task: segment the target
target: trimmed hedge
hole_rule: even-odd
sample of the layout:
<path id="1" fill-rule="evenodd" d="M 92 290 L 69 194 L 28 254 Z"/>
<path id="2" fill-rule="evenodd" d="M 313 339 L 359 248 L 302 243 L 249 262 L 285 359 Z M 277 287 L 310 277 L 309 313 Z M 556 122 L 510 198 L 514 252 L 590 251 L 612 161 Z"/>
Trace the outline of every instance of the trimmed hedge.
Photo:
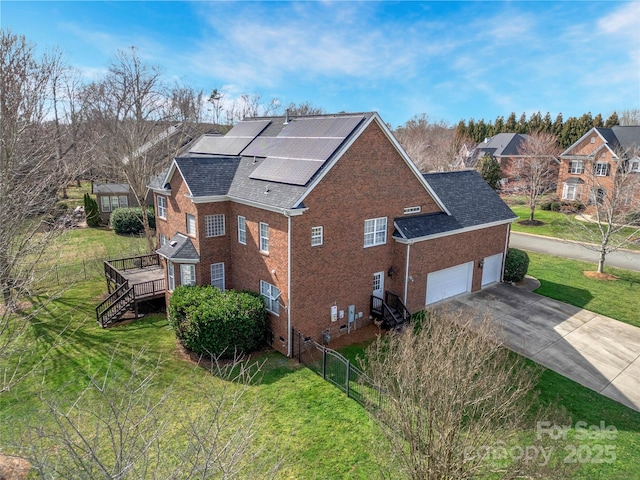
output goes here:
<path id="1" fill-rule="evenodd" d="M 262 297 L 256 293 L 243 291 L 239 292 L 232 290 L 221 292 L 213 286 L 179 286 L 172 293 L 169 304 L 168 319 L 177 337 L 184 347 L 198 354 L 226 357 L 233 357 L 236 353 L 244 353 L 256 350 L 263 346 L 267 327 L 267 311 Z"/>
<path id="2" fill-rule="evenodd" d="M 110 216 L 110 227 L 118 234 L 139 234 L 145 231 L 142 220 L 142 211 L 140 207 L 132 207 L 130 208 L 118 208 L 113 211 Z M 155 229 L 155 216 L 153 208 L 147 206 L 147 212 L 150 228 Z"/>
<path id="3" fill-rule="evenodd" d="M 529 258 L 527 252 L 514 248 L 509 248 L 505 261 L 504 278 L 504 282 L 518 282 L 524 279 L 528 269 L 529 263 Z"/>

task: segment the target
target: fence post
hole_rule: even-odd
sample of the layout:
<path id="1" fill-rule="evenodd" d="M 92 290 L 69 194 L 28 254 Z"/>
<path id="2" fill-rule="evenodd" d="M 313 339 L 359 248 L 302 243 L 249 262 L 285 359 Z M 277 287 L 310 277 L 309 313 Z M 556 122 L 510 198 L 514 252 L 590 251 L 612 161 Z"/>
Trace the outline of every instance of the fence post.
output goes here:
<path id="1" fill-rule="evenodd" d="M 326 379 L 326 370 L 327 358 L 326 349 L 323 345 L 322 350 L 323 355 L 322 366 L 322 377 L 325 381 Z"/>
<path id="2" fill-rule="evenodd" d="M 87 276 L 85 260 L 83 257 L 83 267 L 84 279 L 86 282 L 87 278 Z"/>
<path id="3" fill-rule="evenodd" d="M 345 391 L 348 398 L 350 397 L 350 362 L 347 358 L 346 369 L 346 380 Z"/>

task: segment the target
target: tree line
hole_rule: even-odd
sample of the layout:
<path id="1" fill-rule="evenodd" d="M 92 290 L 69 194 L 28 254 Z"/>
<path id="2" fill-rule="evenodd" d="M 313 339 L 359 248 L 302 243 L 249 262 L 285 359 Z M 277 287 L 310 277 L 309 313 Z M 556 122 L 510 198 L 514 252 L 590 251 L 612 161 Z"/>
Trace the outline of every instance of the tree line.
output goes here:
<path id="1" fill-rule="evenodd" d="M 556 137 L 560 146 L 565 149 L 574 143 L 583 135 L 593 127 L 599 127 L 610 128 L 617 125 L 624 125 L 637 124 L 640 117 L 640 111 L 636 109 L 625 110 L 620 116 L 615 111 L 605 120 L 600 113 L 593 116 L 590 111 L 579 117 L 571 116 L 565 120 L 561 112 L 553 120 L 549 111 L 543 116 L 539 111 L 528 116 L 523 112 L 518 119 L 513 111 L 505 120 L 504 116 L 499 116 L 493 121 L 486 122 L 483 118 L 479 120 L 469 119 L 468 121 L 460 120 L 455 129 L 457 138 L 470 139 L 477 144 L 500 133 L 517 133 L 521 134 L 538 133 L 550 133 Z"/>

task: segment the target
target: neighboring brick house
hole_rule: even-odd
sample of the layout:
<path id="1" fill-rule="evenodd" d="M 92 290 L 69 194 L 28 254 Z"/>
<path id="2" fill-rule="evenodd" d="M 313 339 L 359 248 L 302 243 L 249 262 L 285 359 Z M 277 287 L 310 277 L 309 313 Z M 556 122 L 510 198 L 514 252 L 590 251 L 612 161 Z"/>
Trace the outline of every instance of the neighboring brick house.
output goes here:
<path id="1" fill-rule="evenodd" d="M 606 193 L 612 189 L 615 170 L 620 167 L 620 162 L 624 163 L 624 168 L 630 172 L 640 174 L 640 159 L 639 155 L 640 135 L 640 126 L 616 126 L 612 128 L 603 128 L 595 127 L 590 130 L 560 155 L 561 164 L 557 188 L 557 196 L 564 201 L 576 201 L 588 205 L 601 200 Z M 628 182 L 629 193 L 626 202 L 631 203 L 640 201 L 640 191 L 634 183 L 638 182 Z"/>
<path id="2" fill-rule="evenodd" d="M 124 208 L 140 206 L 129 184 L 125 183 L 92 183 L 92 194 L 95 194 L 101 218 L 104 224 L 109 224 L 111 212 L 117 208 Z"/>
<path id="3" fill-rule="evenodd" d="M 173 160 L 162 188 L 154 187 L 160 255 L 166 268 L 168 291 L 182 284 L 212 284 L 222 289 L 246 289 L 260 292 L 265 299 L 274 336 L 273 347 L 290 356 L 292 328 L 317 340 L 333 338 L 371 321 L 376 314 L 375 298 L 388 300 L 384 292 L 393 292 L 412 313 L 457 293 L 473 291 L 502 278 L 503 260 L 508 243 L 510 224 L 516 217 L 474 170 L 421 175 L 377 113 L 258 118 L 240 122 L 224 137 L 203 136 L 188 153 Z"/>

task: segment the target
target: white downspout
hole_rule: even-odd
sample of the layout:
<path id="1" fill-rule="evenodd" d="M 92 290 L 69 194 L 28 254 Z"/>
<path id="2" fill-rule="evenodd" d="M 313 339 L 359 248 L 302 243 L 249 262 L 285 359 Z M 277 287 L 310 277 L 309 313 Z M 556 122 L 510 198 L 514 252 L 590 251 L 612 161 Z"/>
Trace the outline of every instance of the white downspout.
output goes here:
<path id="1" fill-rule="evenodd" d="M 287 289 L 288 297 L 287 301 L 288 305 L 287 312 L 287 357 L 291 357 L 292 352 L 291 325 L 291 276 L 291 236 L 292 238 L 291 229 L 291 216 L 287 213 L 284 214 L 287 216 L 288 222 L 288 266 L 287 264 L 288 272 L 288 282 Z"/>
<path id="2" fill-rule="evenodd" d="M 410 256 L 410 249 L 411 243 L 407 243 L 406 263 L 405 268 L 404 292 L 404 295 L 403 302 L 406 307 L 407 304 L 409 274 Z"/>
<path id="3" fill-rule="evenodd" d="M 511 223 L 510 223 L 508 224 L 507 225 L 507 232 L 505 242 L 504 255 L 503 253 L 502 266 L 500 276 L 500 282 L 504 282 L 504 271 L 509 242 L 510 236 L 510 231 Z"/>

